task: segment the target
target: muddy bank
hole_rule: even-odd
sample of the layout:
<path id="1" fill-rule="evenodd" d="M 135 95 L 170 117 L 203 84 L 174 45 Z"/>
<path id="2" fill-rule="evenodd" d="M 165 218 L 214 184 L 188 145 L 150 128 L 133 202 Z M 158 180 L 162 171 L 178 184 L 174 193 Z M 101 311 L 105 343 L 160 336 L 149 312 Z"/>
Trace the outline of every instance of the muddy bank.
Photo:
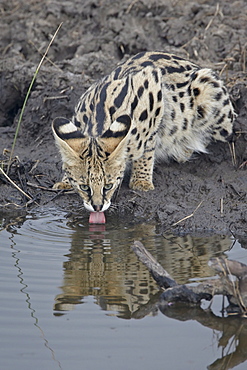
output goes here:
<path id="1" fill-rule="evenodd" d="M 159 222 L 164 230 L 171 227 L 180 231 L 210 231 L 243 235 L 247 232 L 247 80 L 246 75 L 247 5 L 245 1 L 219 1 L 217 6 L 214 1 L 166 1 L 156 0 L 128 1 L 92 0 L 82 1 L 7 1 L 3 0 L 0 6 L 0 28 L 1 32 L 0 47 L 1 100 L 0 111 L 0 161 L 5 170 L 8 154 L 4 149 L 10 150 L 21 108 L 29 85 L 39 61 L 58 25 L 63 22 L 61 29 L 37 78 L 26 108 L 15 151 L 17 158 L 12 164 L 9 175 L 33 200 L 28 199 L 12 186 L 4 177 L 0 174 L 0 212 L 5 214 L 10 209 L 23 207 L 21 212 L 40 206 L 50 207 L 54 205 L 73 213 L 79 213 L 88 217 L 77 194 L 57 194 L 48 190 L 61 176 L 61 162 L 51 132 L 51 122 L 57 116 L 71 117 L 75 105 L 79 97 L 94 81 L 112 70 L 120 60 L 143 50 L 165 50 L 190 59 L 201 65 L 212 67 L 219 72 L 227 85 L 239 113 L 236 123 L 238 134 L 235 145 L 237 166 L 233 166 L 228 144 L 214 143 L 209 146 L 207 155 L 195 155 L 188 163 L 180 164 L 174 162 L 156 164 L 154 176 L 155 190 L 148 193 L 139 193 L 128 190 L 127 177 L 115 198 L 115 206 L 108 211 L 108 217 L 131 215 L 133 220 L 154 220 Z"/>

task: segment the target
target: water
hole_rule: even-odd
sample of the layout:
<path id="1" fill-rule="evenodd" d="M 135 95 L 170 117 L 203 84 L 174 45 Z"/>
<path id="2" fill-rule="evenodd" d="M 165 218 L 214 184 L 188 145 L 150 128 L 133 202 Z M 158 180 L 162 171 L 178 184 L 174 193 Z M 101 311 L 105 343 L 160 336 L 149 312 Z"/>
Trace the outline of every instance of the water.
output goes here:
<path id="1" fill-rule="evenodd" d="M 109 217 L 106 225 L 88 225 L 87 219 L 66 217 L 66 214 L 51 209 L 7 220 L 3 217 L 0 239 L 0 368 L 6 370 L 21 370 L 34 368 L 38 370 L 68 369 L 105 370 L 118 369 L 145 370 L 154 367 L 158 369 L 226 369 L 230 368 L 245 369 L 247 356 L 246 344 L 247 336 L 247 324 L 235 318 L 223 318 L 219 316 L 223 298 L 215 297 L 212 307 L 214 314 L 205 314 L 204 310 L 181 308 L 176 312 L 162 314 L 156 303 L 160 292 L 147 270 L 137 259 L 130 247 L 133 240 L 140 240 L 171 275 L 181 283 L 185 283 L 213 275 L 207 264 L 209 257 L 224 255 L 247 264 L 247 253 L 238 242 L 227 236 L 219 235 L 175 237 L 171 234 L 162 234 L 155 224 L 134 224 L 126 220 L 119 225 L 119 220 Z"/>

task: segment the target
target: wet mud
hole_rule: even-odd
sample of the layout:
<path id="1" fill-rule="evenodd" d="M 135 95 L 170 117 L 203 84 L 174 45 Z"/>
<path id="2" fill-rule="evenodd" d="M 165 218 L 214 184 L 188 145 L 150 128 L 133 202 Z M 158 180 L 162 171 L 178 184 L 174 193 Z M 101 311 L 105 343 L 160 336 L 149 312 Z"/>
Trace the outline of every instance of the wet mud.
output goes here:
<path id="1" fill-rule="evenodd" d="M 237 132 L 235 144 L 235 159 L 226 143 L 213 143 L 208 148 L 208 154 L 194 155 L 189 162 L 182 164 L 174 162 L 156 164 L 154 175 L 155 190 L 147 193 L 135 192 L 128 188 L 128 174 L 114 200 L 114 206 L 106 213 L 106 217 L 130 217 L 134 222 L 141 220 L 158 222 L 164 230 L 169 229 L 180 232 L 209 231 L 220 233 L 231 233 L 244 239 L 247 229 L 247 79 L 246 75 L 247 61 L 247 3 L 243 0 L 236 1 L 226 0 L 213 1 L 207 0 L 194 1 L 174 0 L 123 0 L 46 1 L 3 0 L 0 5 L 0 82 L 0 162 L 5 171 L 21 109 L 31 80 L 52 36 L 61 22 L 62 26 L 36 79 L 25 110 L 14 153 L 16 157 L 11 164 L 9 176 L 30 198 L 23 196 L 1 173 L 0 178 L 0 213 L 13 212 L 27 212 L 34 207 L 58 207 L 74 214 L 85 214 L 85 219 L 89 216 L 82 206 L 79 196 L 70 193 L 58 194 L 51 190 L 53 183 L 60 180 L 62 174 L 60 158 L 51 131 L 51 121 L 58 116 L 71 117 L 76 103 L 80 96 L 93 82 L 111 71 L 121 59 L 145 50 L 165 50 L 189 59 L 203 66 L 211 67 L 219 73 L 227 86 L 238 112 L 235 127 Z"/>

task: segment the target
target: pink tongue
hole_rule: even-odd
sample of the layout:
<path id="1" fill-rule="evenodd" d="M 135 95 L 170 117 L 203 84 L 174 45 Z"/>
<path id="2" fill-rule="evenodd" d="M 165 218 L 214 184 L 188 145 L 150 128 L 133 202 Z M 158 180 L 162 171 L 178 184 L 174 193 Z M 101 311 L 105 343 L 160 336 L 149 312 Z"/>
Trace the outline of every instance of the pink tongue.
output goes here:
<path id="1" fill-rule="evenodd" d="M 104 224 L 106 221 L 105 217 L 104 212 L 91 212 L 90 214 L 89 223 L 96 224 L 94 223 L 100 224 Z"/>

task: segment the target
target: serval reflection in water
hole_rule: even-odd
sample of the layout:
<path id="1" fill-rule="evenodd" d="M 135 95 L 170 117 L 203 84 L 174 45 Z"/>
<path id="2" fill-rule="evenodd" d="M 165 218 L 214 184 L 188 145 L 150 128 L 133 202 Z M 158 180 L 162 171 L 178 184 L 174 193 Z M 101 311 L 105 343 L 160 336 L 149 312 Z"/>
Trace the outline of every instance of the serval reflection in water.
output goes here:
<path id="1" fill-rule="evenodd" d="M 232 242 L 228 237 L 217 235 L 205 237 L 195 237 L 189 236 L 179 237 L 169 234 L 163 236 L 156 233 L 156 226 L 151 224 L 143 224 L 108 230 L 108 225 L 90 225 L 89 228 L 81 227 L 79 221 L 72 221 L 70 225 L 75 230 L 72 236 L 70 252 L 66 255 L 68 260 L 63 263 L 64 276 L 60 294 L 55 297 L 54 314 L 60 315 L 74 309 L 75 305 L 83 303 L 84 296 L 95 296 L 95 302 L 103 309 L 123 318 L 130 318 L 138 312 L 141 307 L 154 299 L 159 292 L 156 284 L 143 264 L 139 262 L 130 247 L 134 240 L 141 240 L 147 248 L 168 272 L 180 283 L 186 283 L 191 278 L 201 278 L 210 276 L 211 272 L 207 264 L 208 259 L 213 256 L 220 255 L 230 247 Z M 155 309 L 149 314 L 155 314 Z"/>

